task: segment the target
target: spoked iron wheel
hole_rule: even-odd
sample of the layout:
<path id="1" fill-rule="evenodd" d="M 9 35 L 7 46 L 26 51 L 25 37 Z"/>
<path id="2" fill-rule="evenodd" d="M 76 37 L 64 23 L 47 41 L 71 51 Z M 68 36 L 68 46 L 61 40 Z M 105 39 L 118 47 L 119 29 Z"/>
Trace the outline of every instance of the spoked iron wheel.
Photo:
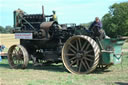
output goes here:
<path id="1" fill-rule="evenodd" d="M 99 55 L 100 51 L 99 47 L 95 41 L 91 38 L 87 36 L 79 35 L 75 35 L 77 36 L 74 36 L 68 39 L 64 45 L 62 51 L 62 59 L 65 66 L 67 70 L 71 72 L 71 73 L 80 74 L 89 73 L 91 72 L 95 69 L 98 64 L 99 60 Z"/>
<path id="2" fill-rule="evenodd" d="M 26 68 L 28 64 L 29 60 L 28 54 L 26 49 L 21 45 L 14 45 L 10 47 L 8 51 L 8 61 L 11 68 L 15 68 L 18 69 L 16 68 L 22 69 Z"/>

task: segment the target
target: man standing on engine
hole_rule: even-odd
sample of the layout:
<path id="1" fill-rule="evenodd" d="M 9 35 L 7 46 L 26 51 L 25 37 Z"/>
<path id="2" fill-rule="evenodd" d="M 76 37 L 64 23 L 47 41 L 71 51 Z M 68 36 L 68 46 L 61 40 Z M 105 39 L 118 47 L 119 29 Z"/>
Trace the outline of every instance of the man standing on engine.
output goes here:
<path id="1" fill-rule="evenodd" d="M 52 13 L 53 11 L 52 19 L 53 17 L 53 21 L 57 21 L 57 18 L 56 13 L 53 9 Z"/>

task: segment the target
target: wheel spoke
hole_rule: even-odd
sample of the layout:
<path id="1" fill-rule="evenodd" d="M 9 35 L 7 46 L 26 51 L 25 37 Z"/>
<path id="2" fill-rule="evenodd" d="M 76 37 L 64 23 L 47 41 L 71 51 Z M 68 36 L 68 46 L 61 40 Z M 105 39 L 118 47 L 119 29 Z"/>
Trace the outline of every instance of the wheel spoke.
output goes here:
<path id="1" fill-rule="evenodd" d="M 75 48 L 73 49 L 77 51 L 77 48 L 73 45 L 70 43 L 68 44 L 73 48 Z"/>
<path id="2" fill-rule="evenodd" d="M 71 66 L 77 62 L 77 60 L 73 60 L 75 61 L 71 62 L 70 66 Z"/>
<path id="3" fill-rule="evenodd" d="M 67 53 L 69 54 L 64 54 L 67 56 L 75 56 L 75 54 Z"/>
<path id="4" fill-rule="evenodd" d="M 17 53 L 17 49 L 15 47 L 14 52 L 16 55 Z"/>
<path id="5" fill-rule="evenodd" d="M 82 59 L 81 62 L 86 70 L 87 70 L 87 68 L 84 62 L 83 61 Z"/>
<path id="6" fill-rule="evenodd" d="M 18 62 L 15 64 L 19 64 L 19 60 L 17 59 L 16 61 Z"/>
<path id="7" fill-rule="evenodd" d="M 86 44 L 86 41 L 82 47 L 81 46 L 81 51 L 85 48 Z"/>
<path id="8" fill-rule="evenodd" d="M 20 60 L 21 64 L 23 64 L 23 60 Z"/>
<path id="9" fill-rule="evenodd" d="M 85 51 L 86 53 L 87 54 L 94 51 L 95 50 L 88 50 L 90 51 Z"/>
<path id="10" fill-rule="evenodd" d="M 16 65 L 21 65 L 22 63 L 22 59 L 18 57 L 20 57 L 19 55 L 14 61 Z"/>
<path id="11" fill-rule="evenodd" d="M 13 53 L 11 56 L 12 56 L 12 60 L 14 58 L 15 60 L 16 54 Z"/>
<path id="12" fill-rule="evenodd" d="M 74 53 L 76 53 L 76 51 L 74 51 L 71 47 L 68 49 Z"/>
<path id="13" fill-rule="evenodd" d="M 88 49 L 90 45 L 90 44 L 89 42 L 85 50 L 89 50 Z"/>
<path id="14" fill-rule="evenodd" d="M 18 60 L 18 64 L 21 64 L 21 62 L 22 61 Z"/>
<path id="15" fill-rule="evenodd" d="M 88 68 L 89 70 L 90 68 L 88 62 L 85 60 L 84 60 Z"/>
<path id="16" fill-rule="evenodd" d="M 23 60 L 21 57 L 20 59 L 21 65 Z"/>
<path id="17" fill-rule="evenodd" d="M 16 54 L 18 53 L 14 50 L 12 54 L 14 56 L 18 55 Z"/>
<path id="18" fill-rule="evenodd" d="M 84 57 L 84 59 L 92 62 L 94 61 L 86 57 Z"/>
<path id="19" fill-rule="evenodd" d="M 78 38 L 80 48 L 81 50 L 81 46 L 82 47 L 80 38 Z"/>
<path id="20" fill-rule="evenodd" d="M 79 48 L 77 40 L 76 39 L 76 43 L 77 51 L 79 51 Z"/>
<path id="21" fill-rule="evenodd" d="M 15 64 L 17 64 L 18 63 L 16 58 L 15 60 Z"/>
<path id="22" fill-rule="evenodd" d="M 14 60 L 12 58 L 11 60 L 13 60 L 9 62 L 12 64 L 14 64 Z"/>
<path id="23" fill-rule="evenodd" d="M 75 59 L 76 59 L 76 57 L 72 57 L 72 58 L 68 60 L 71 61 Z"/>
<path id="24" fill-rule="evenodd" d="M 89 54 L 86 56 L 94 58 L 94 55 L 89 55 Z"/>
<path id="25" fill-rule="evenodd" d="M 80 64 L 78 72 L 82 71 L 81 70 L 82 64 L 80 61 Z"/>

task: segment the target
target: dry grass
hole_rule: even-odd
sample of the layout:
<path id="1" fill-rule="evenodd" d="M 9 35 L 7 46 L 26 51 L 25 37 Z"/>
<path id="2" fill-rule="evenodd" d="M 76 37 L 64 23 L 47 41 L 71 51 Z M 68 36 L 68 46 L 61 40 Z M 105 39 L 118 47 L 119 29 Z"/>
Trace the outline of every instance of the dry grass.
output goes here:
<path id="1" fill-rule="evenodd" d="M 15 39 L 14 34 L 0 34 L 0 44 L 2 44 L 6 46 L 6 48 L 8 48 L 12 45 L 15 44 L 19 44 L 19 40 L 17 39 Z"/>

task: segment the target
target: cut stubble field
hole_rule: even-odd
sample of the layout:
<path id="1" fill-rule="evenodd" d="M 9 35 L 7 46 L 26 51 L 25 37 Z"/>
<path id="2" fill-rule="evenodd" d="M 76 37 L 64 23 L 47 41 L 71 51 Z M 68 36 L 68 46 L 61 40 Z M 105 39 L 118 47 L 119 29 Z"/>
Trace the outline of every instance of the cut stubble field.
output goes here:
<path id="1" fill-rule="evenodd" d="M 35 67 L 31 64 L 29 64 L 28 68 L 23 70 L 21 69 L 10 69 L 7 59 L 3 59 L 1 63 L 0 61 L 0 85 L 128 85 L 128 51 L 124 52 L 123 61 L 121 64 L 117 65 L 115 65 L 111 67 L 107 70 L 103 71 L 99 70 L 94 71 L 94 72 L 89 74 L 79 75 L 72 74 L 68 72 L 67 71 L 63 65 L 64 64 L 53 64 L 48 66 L 36 67 Z M 0 40 L 1 44 L 4 44 L 8 49 L 11 45 L 15 44 L 19 44 L 19 40 L 14 39 L 14 35 L 12 34 L 0 34 Z M 127 43 L 122 47 L 126 49 L 127 49 L 128 44 Z"/>
<path id="2" fill-rule="evenodd" d="M 6 48 L 8 48 L 12 45 L 15 44 L 19 44 L 19 40 L 17 39 L 15 39 L 14 34 L 0 34 L 0 44 L 2 44 L 6 46 Z"/>

